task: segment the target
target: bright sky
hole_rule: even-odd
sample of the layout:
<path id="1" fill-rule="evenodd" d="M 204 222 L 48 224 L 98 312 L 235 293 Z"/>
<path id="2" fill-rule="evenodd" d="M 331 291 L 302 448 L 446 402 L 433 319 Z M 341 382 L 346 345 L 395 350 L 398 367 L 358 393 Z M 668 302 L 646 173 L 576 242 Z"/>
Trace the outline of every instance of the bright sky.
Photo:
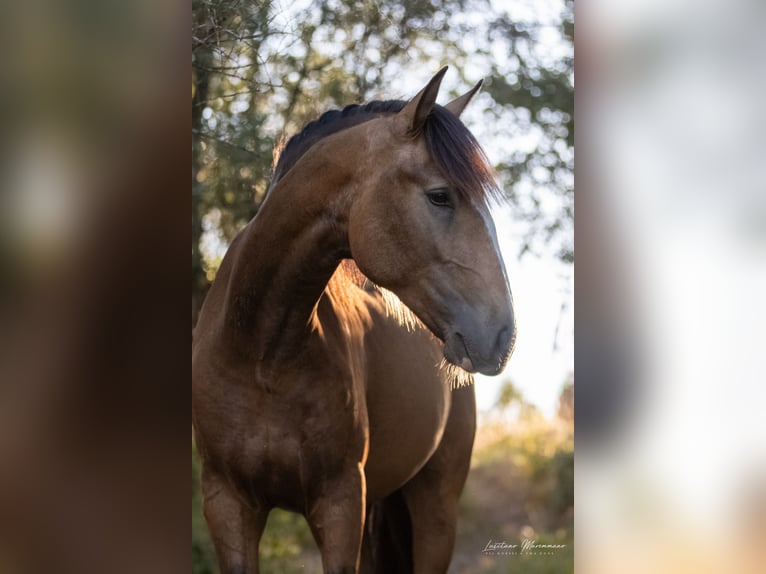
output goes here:
<path id="1" fill-rule="evenodd" d="M 519 260 L 517 256 L 521 242 L 517 229 L 521 228 L 507 208 L 493 211 L 500 246 L 506 265 L 513 295 L 518 332 L 515 351 L 504 373 L 496 377 L 477 376 L 476 383 L 478 407 L 480 411 L 490 408 L 495 402 L 502 382 L 510 378 L 526 399 L 537 406 L 545 416 L 552 416 L 557 412 L 559 396 L 563 385 L 574 368 L 574 354 L 573 267 L 552 256 L 539 257 L 528 255 Z"/>

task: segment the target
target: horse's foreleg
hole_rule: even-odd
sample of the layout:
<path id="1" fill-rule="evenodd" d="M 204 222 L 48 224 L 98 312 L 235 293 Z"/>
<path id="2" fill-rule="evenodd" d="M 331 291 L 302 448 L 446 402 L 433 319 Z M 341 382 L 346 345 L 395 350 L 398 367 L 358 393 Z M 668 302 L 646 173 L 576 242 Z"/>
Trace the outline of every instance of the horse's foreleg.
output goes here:
<path id="1" fill-rule="evenodd" d="M 359 569 L 360 554 L 365 513 L 365 484 L 363 470 L 358 466 L 338 479 L 324 483 L 311 503 L 306 517 L 322 556 L 323 567 L 325 574 L 356 574 Z"/>
<path id="2" fill-rule="evenodd" d="M 454 547 L 456 529 L 458 496 L 451 492 L 447 492 L 438 484 L 439 480 L 435 475 L 425 469 L 403 488 L 403 493 L 410 516 L 412 527 L 412 560 L 414 574 L 443 574 L 447 572 Z"/>
<path id="3" fill-rule="evenodd" d="M 208 469 L 203 469 L 201 485 L 204 499 L 204 513 L 217 554 L 221 574 L 259 574 L 258 556 L 258 548 L 268 515 L 269 509 L 246 506 L 233 490 L 230 484 L 222 477 Z"/>
<path id="4" fill-rule="evenodd" d="M 411 519 L 414 574 L 443 574 L 447 572 L 454 547 L 459 499 L 468 474 L 475 431 L 475 397 L 473 387 L 453 391 L 452 404 L 447 426 L 439 447 L 426 464 L 401 490 Z"/>

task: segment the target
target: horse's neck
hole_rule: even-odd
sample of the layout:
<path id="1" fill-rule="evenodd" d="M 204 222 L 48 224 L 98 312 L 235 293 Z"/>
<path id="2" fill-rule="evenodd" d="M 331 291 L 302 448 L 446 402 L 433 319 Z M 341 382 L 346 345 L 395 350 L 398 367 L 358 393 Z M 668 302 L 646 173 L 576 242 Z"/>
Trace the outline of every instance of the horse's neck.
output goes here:
<path id="1" fill-rule="evenodd" d="M 341 260 L 349 255 L 345 222 L 347 217 L 344 194 L 352 181 L 352 173 L 335 167 L 328 169 L 318 157 L 307 161 L 299 162 L 272 190 L 253 221 L 246 227 L 236 247 L 228 277 L 224 308 L 226 327 L 231 337 L 245 346 L 248 354 L 262 361 L 294 356 L 302 347 L 311 330 L 311 320 L 317 303 Z"/>

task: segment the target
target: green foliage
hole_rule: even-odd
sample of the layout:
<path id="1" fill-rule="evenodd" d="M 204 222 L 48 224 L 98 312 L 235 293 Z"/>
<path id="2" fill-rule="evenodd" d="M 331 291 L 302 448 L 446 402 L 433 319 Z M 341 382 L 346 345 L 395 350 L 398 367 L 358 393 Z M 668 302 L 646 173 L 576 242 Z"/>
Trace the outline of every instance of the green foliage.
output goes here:
<path id="1" fill-rule="evenodd" d="M 506 42 L 509 47 L 509 57 L 492 64 L 492 80 L 486 88 L 498 106 L 494 109 L 498 120 L 512 122 L 519 132 L 534 138 L 535 146 L 530 149 L 517 149 L 497 166 L 515 211 L 516 216 L 527 223 L 526 239 L 521 252 L 538 250 L 539 243 L 553 243 L 561 260 L 573 262 L 574 169 L 574 115 L 573 0 L 564 0 L 560 17 L 554 22 L 517 22 L 509 14 L 501 15 L 490 24 L 488 34 L 491 41 Z M 553 26 L 558 34 L 557 57 L 552 57 L 548 42 L 543 37 L 550 37 Z"/>
<path id="2" fill-rule="evenodd" d="M 321 559 L 308 526 L 304 518 L 298 514 L 276 509 L 271 511 L 268 522 L 260 547 L 261 569 L 265 572 L 277 572 L 287 574 L 321 571 Z"/>
<path id="3" fill-rule="evenodd" d="M 526 401 L 521 393 L 510 379 L 503 382 L 497 401 L 497 408 L 508 416 L 514 416 L 522 420 L 531 421 L 541 416 L 537 408 L 533 404 Z"/>
<path id="4" fill-rule="evenodd" d="M 552 511 L 559 514 L 563 514 L 574 507 L 574 452 L 570 450 L 558 450 L 554 456 L 551 466 L 555 487 L 551 493 L 548 506 Z"/>
<path id="5" fill-rule="evenodd" d="M 508 380 L 504 381 L 502 385 L 497 403 L 500 408 L 506 408 L 516 404 L 521 404 L 523 400 L 522 394 L 512 382 L 509 378 Z"/>

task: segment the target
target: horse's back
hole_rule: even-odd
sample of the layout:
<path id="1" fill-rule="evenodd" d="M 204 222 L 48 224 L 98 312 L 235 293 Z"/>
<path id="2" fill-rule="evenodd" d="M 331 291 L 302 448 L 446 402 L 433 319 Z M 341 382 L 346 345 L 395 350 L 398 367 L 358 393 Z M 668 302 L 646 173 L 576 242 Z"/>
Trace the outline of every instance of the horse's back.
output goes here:
<path id="1" fill-rule="evenodd" d="M 440 444 L 452 405 L 452 392 L 444 371 L 439 366 L 442 356 L 439 343 L 421 327 L 407 328 L 378 308 L 372 308 L 372 326 L 365 339 L 367 384 L 367 409 L 369 418 L 370 446 L 366 470 L 368 501 L 372 502 L 398 489 L 420 470 Z M 466 419 L 466 428 L 473 428 L 475 413 L 461 409 L 461 417 Z"/>

